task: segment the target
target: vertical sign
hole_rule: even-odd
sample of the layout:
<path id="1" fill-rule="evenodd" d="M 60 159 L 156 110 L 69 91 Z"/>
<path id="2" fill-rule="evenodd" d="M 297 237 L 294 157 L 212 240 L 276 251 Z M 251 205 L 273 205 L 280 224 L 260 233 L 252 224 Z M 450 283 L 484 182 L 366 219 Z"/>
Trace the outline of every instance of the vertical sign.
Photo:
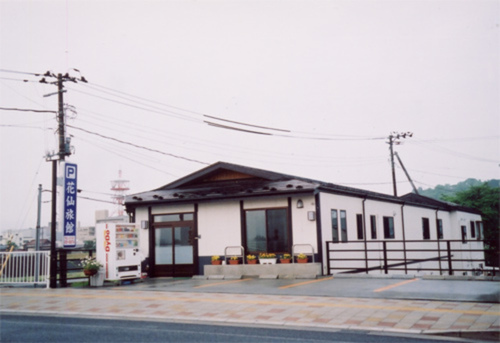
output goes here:
<path id="1" fill-rule="evenodd" d="M 75 164 L 66 163 L 64 169 L 64 210 L 63 214 L 64 218 L 63 221 L 64 243 L 64 247 L 76 247 L 76 211 L 77 189 L 77 165 Z"/>

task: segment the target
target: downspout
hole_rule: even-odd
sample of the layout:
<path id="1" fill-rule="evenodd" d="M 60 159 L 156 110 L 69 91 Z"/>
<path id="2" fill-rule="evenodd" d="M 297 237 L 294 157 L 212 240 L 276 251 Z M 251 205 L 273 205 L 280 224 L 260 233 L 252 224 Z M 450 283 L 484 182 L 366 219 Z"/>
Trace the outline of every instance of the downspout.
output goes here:
<path id="1" fill-rule="evenodd" d="M 368 268 L 368 260 L 367 245 L 367 241 L 366 222 L 366 218 L 365 203 L 367 199 L 366 196 L 365 196 L 362 202 L 362 206 L 363 226 L 363 232 L 364 242 L 365 258 L 365 262 L 366 274 L 368 274 L 369 273 Z"/>
<path id="2" fill-rule="evenodd" d="M 442 275 L 442 274 L 441 255 L 440 254 L 440 242 L 439 231 L 438 218 L 438 214 L 439 210 L 438 208 L 436 209 L 435 218 L 436 229 L 437 239 L 437 246 L 439 262 L 439 267 L 440 275 Z"/>
<path id="3" fill-rule="evenodd" d="M 405 229 L 404 210 L 405 203 L 404 201 L 401 207 L 402 226 L 403 243 L 404 261 L 405 270 L 405 274 L 408 274 L 407 267 L 407 257 L 406 248 Z"/>

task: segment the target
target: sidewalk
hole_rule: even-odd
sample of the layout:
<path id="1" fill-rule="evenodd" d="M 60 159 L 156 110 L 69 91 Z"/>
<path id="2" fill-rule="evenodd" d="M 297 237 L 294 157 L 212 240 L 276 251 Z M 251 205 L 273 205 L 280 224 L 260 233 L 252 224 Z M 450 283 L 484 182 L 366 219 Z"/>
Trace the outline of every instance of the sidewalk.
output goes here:
<path id="1" fill-rule="evenodd" d="M 218 323 L 304 327 L 318 329 L 344 329 L 378 331 L 415 334 L 451 334 L 478 339 L 497 339 L 500 328 L 500 304 L 468 302 L 401 300 L 304 296 L 183 292 L 127 290 L 124 286 L 105 288 L 70 288 L 60 289 L 20 288 L 0 288 L 0 313 L 13 313 L 139 320 L 154 320 L 174 322 Z"/>

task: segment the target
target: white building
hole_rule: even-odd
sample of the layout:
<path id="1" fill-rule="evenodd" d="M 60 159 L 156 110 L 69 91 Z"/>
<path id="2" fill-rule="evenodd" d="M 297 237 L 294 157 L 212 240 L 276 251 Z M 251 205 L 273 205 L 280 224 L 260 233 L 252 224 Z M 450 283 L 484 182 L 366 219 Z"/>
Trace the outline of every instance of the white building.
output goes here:
<path id="1" fill-rule="evenodd" d="M 141 226 L 140 248 L 150 267 L 149 276 L 183 276 L 203 274 L 204 266 L 210 264 L 212 255 L 223 255 L 227 246 L 243 246 L 245 254 L 262 252 L 287 253 L 310 247 L 314 253 L 314 261 L 320 264 L 323 275 L 341 272 L 386 273 L 405 273 L 448 274 L 451 266 L 453 274 L 479 268 L 484 261 L 481 215 L 475 210 L 413 194 L 398 197 L 252 168 L 219 162 L 162 187 L 148 192 L 127 196 L 125 204 L 132 221 Z"/>

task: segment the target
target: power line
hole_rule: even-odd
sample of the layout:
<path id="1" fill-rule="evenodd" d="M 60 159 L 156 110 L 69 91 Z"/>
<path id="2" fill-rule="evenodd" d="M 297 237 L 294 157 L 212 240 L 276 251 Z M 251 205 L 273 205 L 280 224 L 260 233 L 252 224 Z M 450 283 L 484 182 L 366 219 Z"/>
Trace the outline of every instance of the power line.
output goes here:
<path id="1" fill-rule="evenodd" d="M 45 113 L 58 113 L 57 111 L 47 110 L 28 109 L 12 108 L 8 108 L 0 107 L 0 110 L 15 111 L 28 112 Z"/>
<path id="2" fill-rule="evenodd" d="M 203 162 L 198 160 L 192 159 L 177 155 L 150 148 L 132 143 L 121 140 L 111 137 L 107 136 L 91 131 L 70 125 L 66 124 L 66 126 L 78 130 L 94 135 L 107 139 L 111 140 L 138 148 L 158 153 L 176 158 L 205 165 L 209 165 L 209 163 Z"/>
<path id="3" fill-rule="evenodd" d="M 147 99 L 99 85 L 91 84 L 114 92 L 138 99 L 192 114 L 198 117 L 197 118 L 173 111 L 160 108 L 146 104 L 142 102 L 101 90 L 97 91 L 148 107 L 153 109 L 148 109 L 143 107 L 134 105 L 126 102 L 115 100 L 79 90 L 73 89 L 71 90 L 84 94 L 131 107 L 159 114 L 172 116 L 181 119 L 201 122 L 207 125 L 223 129 L 236 131 L 260 135 L 269 135 L 287 138 L 314 140 L 339 141 L 356 141 L 379 140 L 387 139 L 384 137 L 370 137 L 352 136 L 302 132 L 298 131 L 293 131 L 286 129 L 252 124 L 244 122 L 229 120 L 221 117 L 194 111 Z M 237 127 L 206 120 L 206 118 L 226 123 L 230 123 L 246 127 L 251 127 L 251 129 Z M 268 130 L 272 132 L 259 131 L 254 129 Z M 96 90 L 94 87 L 84 84 L 87 87 Z"/>

